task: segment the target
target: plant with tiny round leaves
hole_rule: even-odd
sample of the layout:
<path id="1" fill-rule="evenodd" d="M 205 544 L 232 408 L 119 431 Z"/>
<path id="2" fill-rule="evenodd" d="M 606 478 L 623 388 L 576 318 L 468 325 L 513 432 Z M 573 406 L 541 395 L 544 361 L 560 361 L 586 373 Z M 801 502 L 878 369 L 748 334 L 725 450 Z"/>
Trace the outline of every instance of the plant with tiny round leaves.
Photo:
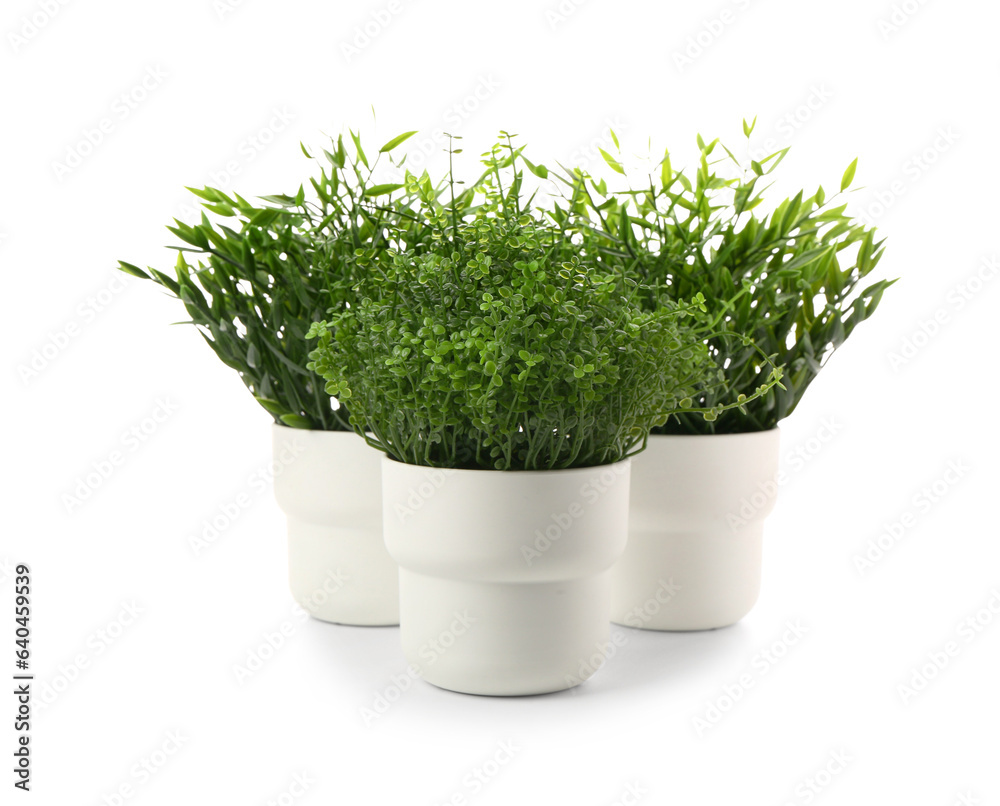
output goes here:
<path id="1" fill-rule="evenodd" d="M 319 339 L 309 367 L 328 380 L 327 391 L 345 402 L 356 430 L 394 459 L 416 465 L 504 470 L 549 470 L 613 463 L 643 447 L 649 430 L 685 404 L 714 367 L 703 344 L 684 324 L 701 300 L 643 311 L 634 303 L 639 287 L 631 280 L 577 259 L 553 259 L 562 250 L 561 233 L 520 198 L 519 151 L 508 143 L 485 154 L 485 178 L 460 196 L 460 208 L 427 197 L 422 204 L 423 216 L 441 228 L 433 249 L 418 255 L 409 250 L 362 251 L 356 254 L 359 302 L 312 327 L 308 336 Z"/>

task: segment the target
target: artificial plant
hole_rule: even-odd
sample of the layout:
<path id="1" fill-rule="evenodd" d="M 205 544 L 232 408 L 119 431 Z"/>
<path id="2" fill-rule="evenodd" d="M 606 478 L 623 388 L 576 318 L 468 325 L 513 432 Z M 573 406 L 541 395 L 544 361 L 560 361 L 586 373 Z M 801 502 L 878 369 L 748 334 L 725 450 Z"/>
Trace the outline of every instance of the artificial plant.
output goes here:
<path id="1" fill-rule="evenodd" d="M 355 429 L 394 459 L 416 465 L 505 470 L 552 470 L 617 462 L 642 447 L 650 428 L 691 403 L 687 399 L 715 368 L 701 339 L 685 326 L 685 317 L 702 303 L 699 296 L 642 311 L 635 303 L 640 291 L 636 281 L 568 253 L 563 233 L 524 197 L 522 163 L 539 172 L 507 138 L 484 156 L 485 172 L 478 182 L 456 194 L 452 166 L 444 193 L 426 177 L 405 176 L 405 190 L 419 198 L 420 217 L 433 232 L 430 249 L 420 252 L 404 247 L 357 250 L 358 303 L 335 312 L 309 332 L 319 340 L 309 366 L 328 380 L 327 390 L 348 406 Z M 404 245 L 389 225 L 389 241 Z"/>
<path id="2" fill-rule="evenodd" d="M 358 136 L 352 132 L 353 149 L 340 137 L 323 153 L 317 174 L 294 194 L 262 196 L 258 204 L 215 188 L 190 189 L 204 207 L 200 222 L 191 226 L 177 219 L 168 229 L 179 239 L 178 257 L 172 274 L 152 268 L 145 270 L 123 261 L 120 268 L 132 275 L 155 282 L 182 301 L 191 320 L 222 362 L 236 371 L 255 398 L 281 425 L 318 430 L 350 430 L 347 414 L 323 390 L 323 381 L 307 368 L 309 348 L 306 335 L 311 325 L 354 299 L 353 252 L 362 248 L 375 252 L 387 247 L 384 225 L 393 221 L 392 231 L 418 250 L 424 235 L 419 218 L 408 212 L 412 201 L 405 193 L 389 196 L 399 185 L 376 184 L 374 177 L 379 159 L 388 154 L 414 132 L 394 137 L 370 160 Z"/>
<path id="3" fill-rule="evenodd" d="M 695 394 L 697 408 L 710 410 L 710 416 L 680 411 L 656 430 L 663 433 L 727 433 L 768 430 L 791 413 L 834 350 L 876 309 L 884 291 L 893 281 L 879 280 L 861 289 L 858 284 L 875 269 L 885 249 L 875 230 L 850 217 L 843 196 L 853 181 L 857 159 L 845 170 L 838 193 L 828 198 L 821 186 L 810 196 L 801 191 L 764 214 L 755 212 L 764 200 L 762 182 L 782 162 L 788 148 L 745 165 L 717 139 L 709 142 L 698 136 L 699 164 L 692 177 L 672 167 L 669 151 L 644 180 L 617 190 L 575 168 L 556 175 L 567 188 L 564 203 L 555 205 L 552 215 L 586 259 L 621 269 L 643 284 L 642 306 L 650 311 L 702 293 L 708 313 L 700 319 L 719 372 Z M 605 160 L 614 173 L 626 177 L 623 161 L 604 151 Z M 766 394 L 761 394 L 761 383 L 781 380 Z M 754 124 L 743 123 L 748 143 Z"/>

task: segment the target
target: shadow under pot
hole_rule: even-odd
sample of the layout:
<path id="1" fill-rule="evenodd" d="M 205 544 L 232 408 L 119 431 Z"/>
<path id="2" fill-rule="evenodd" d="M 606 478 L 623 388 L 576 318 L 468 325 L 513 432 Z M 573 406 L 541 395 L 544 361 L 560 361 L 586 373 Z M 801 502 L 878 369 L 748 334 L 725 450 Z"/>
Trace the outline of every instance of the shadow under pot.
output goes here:
<path id="1" fill-rule="evenodd" d="M 347 625 L 368 626 L 398 625 L 399 621 L 397 567 L 386 550 L 382 535 L 381 472 L 382 453 L 372 448 L 354 432 L 305 430 L 273 425 L 274 492 L 278 502 L 287 517 L 289 579 L 292 596 L 300 606 L 316 619 Z"/>
<path id="2" fill-rule="evenodd" d="M 438 469 L 406 464 L 385 458 L 382 465 L 384 534 L 388 550 L 400 567 L 401 640 L 406 659 L 427 682 L 451 691 L 484 695 L 532 695 L 568 689 L 588 679 L 604 662 L 609 639 L 610 571 L 626 544 L 630 461 L 596 467 L 547 471 L 503 471 Z"/>
<path id="3" fill-rule="evenodd" d="M 760 592 L 763 525 L 774 506 L 777 489 L 779 430 L 774 429 L 762 432 L 714 435 L 651 435 L 646 450 L 633 457 L 628 546 L 613 571 L 612 620 L 619 624 L 643 629 L 678 631 L 705 630 L 728 626 L 740 620 L 752 609 Z"/>

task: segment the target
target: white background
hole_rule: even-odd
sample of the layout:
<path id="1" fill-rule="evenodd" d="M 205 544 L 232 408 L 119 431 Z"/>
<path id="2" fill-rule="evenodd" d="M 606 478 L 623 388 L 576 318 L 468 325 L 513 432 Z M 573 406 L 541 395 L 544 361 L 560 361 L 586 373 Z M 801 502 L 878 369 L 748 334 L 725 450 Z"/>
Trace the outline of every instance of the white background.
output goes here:
<path id="1" fill-rule="evenodd" d="M 1000 804 L 1000 651 L 1000 579 L 996 495 L 996 317 L 1000 280 L 977 274 L 997 254 L 998 5 L 982 0 L 809 3 L 780 0 L 698 3 L 489 3 L 428 0 L 364 3 L 179 0 L 167 2 L 6 0 L 0 15 L 2 332 L 3 500 L 0 672 L 13 671 L 13 562 L 29 562 L 34 574 L 34 791 L 9 799 L 13 775 L 2 772 L 3 802 L 100 805 L 127 784 L 130 804 L 439 804 L 457 796 L 473 804 L 615 804 L 703 804 L 904 803 L 908 805 Z M 396 630 L 348 628 L 295 619 L 285 580 L 283 518 L 256 475 L 269 461 L 269 418 L 188 327 L 169 327 L 184 311 L 154 285 L 134 279 L 121 289 L 116 259 L 170 268 L 168 219 L 188 216 L 183 185 L 227 184 L 245 196 L 293 190 L 311 169 L 297 145 L 359 126 L 373 149 L 401 131 L 420 128 L 411 143 L 438 152 L 443 128 L 466 137 L 468 171 L 501 127 L 519 133 L 539 161 L 585 162 L 613 125 L 628 152 L 672 147 L 675 165 L 688 162 L 697 132 L 738 143 L 741 118 L 758 115 L 758 145 L 793 145 L 776 192 L 836 185 L 847 162 L 860 155 L 854 210 L 871 216 L 890 240 L 880 276 L 903 278 L 833 360 L 782 429 L 787 482 L 768 525 L 764 590 L 756 609 L 736 627 L 701 635 L 619 631 L 625 644 L 592 682 L 558 695 L 519 699 L 468 698 L 416 683 L 376 720 L 363 715 L 404 669 Z M 242 491 L 254 502 L 198 556 L 188 539 Z M 292 634 L 261 670 L 240 684 L 233 670 L 287 621 Z M 79 508 L 64 503 L 82 477 L 117 449 L 125 459 Z M 898 688 L 951 641 L 958 654 L 906 703 Z M 696 723 L 747 673 L 754 684 L 701 736 Z M 144 779 L 133 766 L 165 744 L 171 730 L 183 737 L 180 748 Z M 112 128 L 68 174 L 60 164 L 105 117 Z M 761 660 L 792 621 L 808 630 L 776 663 Z M 139 442 L 124 437 L 165 402 L 171 413 Z M 13 697 L 3 704 L 3 771 L 11 768 Z M 862 574 L 854 559 L 881 535 L 888 550 Z M 380 12 L 389 21 L 364 44 L 357 31 Z M 134 109 L 120 99 L 160 71 Z M 142 612 L 125 628 L 108 627 L 132 603 Z M 507 764 L 488 766 L 503 741 L 517 747 Z M 311 781 L 301 798 L 287 795 L 297 773 Z M 477 768 L 496 772 L 485 786 L 468 785 Z M 981 610 L 978 632 L 959 627 Z M 882 534 L 907 514 L 912 526 Z"/>

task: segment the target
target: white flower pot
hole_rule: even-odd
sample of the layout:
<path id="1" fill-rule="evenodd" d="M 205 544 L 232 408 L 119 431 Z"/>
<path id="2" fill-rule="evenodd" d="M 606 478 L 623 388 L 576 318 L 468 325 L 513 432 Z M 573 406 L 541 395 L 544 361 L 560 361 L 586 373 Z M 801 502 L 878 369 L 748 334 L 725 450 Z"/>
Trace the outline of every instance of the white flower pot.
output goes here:
<path id="1" fill-rule="evenodd" d="M 492 695 L 525 695 L 557 691 L 579 684 L 600 667 L 609 648 L 610 568 L 624 550 L 626 539 L 630 460 L 607 466 L 553 471 L 442 470 L 405 464 L 383 459 L 383 519 L 387 548 L 400 567 L 401 636 L 405 657 L 427 682 L 457 692 Z"/>
<path id="2" fill-rule="evenodd" d="M 616 624 L 658 630 L 699 630 L 723 627 L 737 622 L 750 611 L 759 596 L 763 523 L 773 508 L 777 487 L 779 431 L 775 429 L 764 432 L 701 436 L 650 435 L 647 449 L 633 458 L 629 536 L 627 550 L 613 571 L 612 617 Z"/>
<path id="3" fill-rule="evenodd" d="M 317 619 L 343 624 L 376 626 L 398 624 L 398 569 L 386 550 L 382 536 L 381 477 L 382 453 L 370 447 L 363 439 L 352 432 L 314 431 L 273 425 L 274 489 L 278 503 L 287 516 L 290 588 L 296 602 Z"/>

